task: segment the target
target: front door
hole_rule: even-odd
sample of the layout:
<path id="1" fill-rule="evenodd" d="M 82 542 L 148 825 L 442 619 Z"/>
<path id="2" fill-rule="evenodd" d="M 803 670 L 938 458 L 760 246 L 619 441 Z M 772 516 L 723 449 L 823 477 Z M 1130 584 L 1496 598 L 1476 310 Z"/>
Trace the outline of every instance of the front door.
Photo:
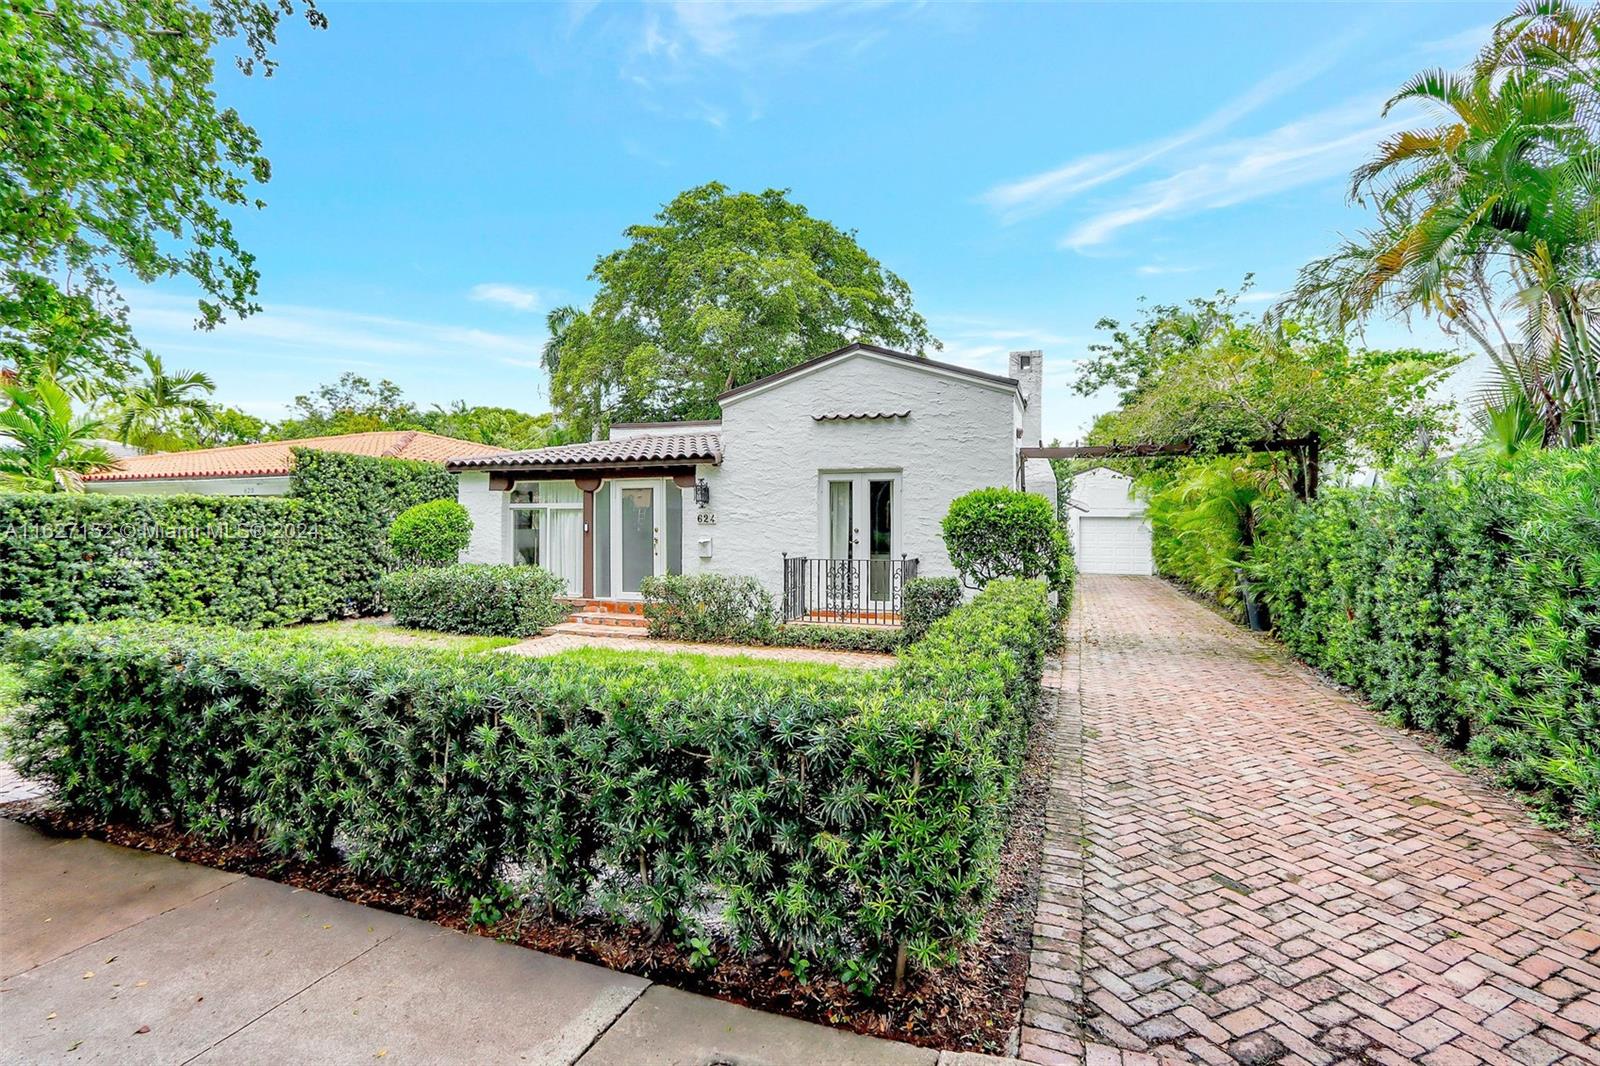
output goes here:
<path id="1" fill-rule="evenodd" d="M 899 478 L 895 473 L 824 474 L 822 478 L 823 512 L 821 551 L 830 562 L 831 585 L 843 586 L 844 598 L 878 603 L 892 600 L 894 586 L 891 569 L 898 557 L 901 534 Z"/>
<path id="2" fill-rule="evenodd" d="M 611 530 L 612 594 L 622 598 L 639 598 L 641 582 L 645 577 L 662 574 L 665 568 L 664 507 L 665 500 L 660 480 L 611 482 L 612 521 Z"/>

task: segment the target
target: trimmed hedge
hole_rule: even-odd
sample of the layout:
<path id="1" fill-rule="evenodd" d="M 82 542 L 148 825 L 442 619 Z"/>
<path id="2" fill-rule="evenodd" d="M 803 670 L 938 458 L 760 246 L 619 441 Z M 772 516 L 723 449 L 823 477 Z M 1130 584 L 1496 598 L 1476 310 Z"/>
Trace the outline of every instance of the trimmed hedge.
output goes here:
<path id="1" fill-rule="evenodd" d="M 460 554 L 469 544 L 473 523 L 466 509 L 453 499 L 438 499 L 414 505 L 401 512 L 388 528 L 387 543 L 397 559 L 409 565 L 448 565 L 458 562 Z"/>
<path id="2" fill-rule="evenodd" d="M 894 653 L 905 644 L 903 629 L 884 626 L 856 626 L 809 623 L 791 623 L 777 626 L 771 638 L 765 643 L 780 647 L 797 647 L 856 652 Z"/>
<path id="3" fill-rule="evenodd" d="M 457 499 L 456 477 L 435 463 L 295 448 L 290 494 L 302 500 L 309 520 L 324 533 L 314 563 L 333 585 L 336 613 L 348 615 L 370 614 L 378 610 L 378 579 L 398 564 L 387 543 L 387 530 L 399 514 L 414 505 L 440 499 Z"/>
<path id="4" fill-rule="evenodd" d="M 384 575 L 380 583 L 382 599 L 400 626 L 438 631 L 491 636 L 531 637 L 562 620 L 568 611 L 555 600 L 566 592 L 564 580 L 539 567 L 519 565 L 458 564 L 450 566 L 428 567 L 397 571 Z"/>
<path id="5" fill-rule="evenodd" d="M 777 611 L 773 597 L 757 579 L 748 576 L 734 577 L 717 574 L 651 576 L 642 580 L 640 588 L 650 635 L 658 638 L 687 641 L 763 644 L 771 641 L 775 632 Z"/>
<path id="6" fill-rule="evenodd" d="M 126 496 L 102 494 L 0 494 L 0 629 L 126 618 L 170 618 L 247 627 L 275 626 L 329 614 L 333 598 L 329 584 L 315 565 L 324 534 L 312 522 L 300 500 L 212 496 Z"/>
<path id="7" fill-rule="evenodd" d="M 1578 450 L 1540 452 L 1508 462 L 1474 456 L 1397 471 L 1379 490 L 1326 490 L 1315 503 L 1279 516 L 1262 532 L 1255 568 L 1264 580 L 1278 635 L 1302 658 L 1362 692 L 1402 724 L 1434 732 L 1498 769 L 1504 782 L 1525 792 L 1552 819 L 1578 818 L 1600 839 L 1600 447 Z"/>
<path id="8" fill-rule="evenodd" d="M 905 640 L 912 641 L 920 639 L 934 622 L 948 614 L 962 604 L 963 595 L 960 580 L 950 577 L 919 577 L 906 581 L 902 594 L 902 614 Z"/>
<path id="9" fill-rule="evenodd" d="M 47 781 L 70 809 L 114 819 L 177 825 L 214 839 L 260 837 L 280 853 L 334 860 L 336 839 L 353 869 L 463 899 L 505 892 L 501 879 L 521 870 L 515 890 L 526 902 L 566 915 L 601 913 L 686 940 L 716 908 L 732 951 L 811 959 L 867 992 L 904 960 L 931 967 L 949 962 L 958 943 L 975 936 L 993 886 L 1051 621 L 1044 585 L 1035 582 L 1000 582 L 934 626 L 897 669 L 813 678 L 760 670 L 711 672 L 665 658 L 616 666 L 315 642 L 307 637 L 117 623 L 17 633 L 6 650 L 20 670 L 26 701 L 6 729 L 10 756 L 22 774 Z"/>
<path id="10" fill-rule="evenodd" d="M 175 495 L 49 494 L 0 494 L 0 629 L 124 618 L 160 618 L 251 627 L 265 627 L 374 611 L 378 577 L 393 564 L 384 536 L 396 513 L 415 502 L 456 496 L 453 476 L 434 464 L 298 449 L 289 498 Z"/>

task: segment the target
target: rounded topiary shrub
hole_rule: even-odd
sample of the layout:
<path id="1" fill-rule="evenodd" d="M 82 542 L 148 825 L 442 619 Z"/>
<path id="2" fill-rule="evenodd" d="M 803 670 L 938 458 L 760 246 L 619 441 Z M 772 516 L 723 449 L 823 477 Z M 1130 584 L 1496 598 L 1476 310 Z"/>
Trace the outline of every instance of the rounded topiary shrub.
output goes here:
<path id="1" fill-rule="evenodd" d="M 564 619 L 567 609 L 555 600 L 566 592 L 564 580 L 539 567 L 515 565 L 461 564 L 395 571 L 382 577 L 381 585 L 382 600 L 400 626 L 473 635 L 528 637 Z"/>
<path id="2" fill-rule="evenodd" d="M 990 488 L 973 491 L 953 501 L 942 523 L 942 535 L 952 563 L 969 587 L 980 589 L 996 578 L 1042 578 L 1058 589 L 1071 583 L 1071 547 L 1050 503 L 1041 496 L 1007 488 Z"/>
<path id="3" fill-rule="evenodd" d="M 398 559 L 409 565 L 442 565 L 455 563 L 469 542 L 473 524 L 465 508 L 454 500 L 433 500 L 410 507 L 397 516 L 388 531 L 388 544 Z"/>
<path id="4" fill-rule="evenodd" d="M 905 642 L 920 640 L 932 624 L 950 613 L 960 606 L 963 598 L 960 582 L 954 577 L 919 577 L 906 581 L 902 594 L 902 632 Z"/>

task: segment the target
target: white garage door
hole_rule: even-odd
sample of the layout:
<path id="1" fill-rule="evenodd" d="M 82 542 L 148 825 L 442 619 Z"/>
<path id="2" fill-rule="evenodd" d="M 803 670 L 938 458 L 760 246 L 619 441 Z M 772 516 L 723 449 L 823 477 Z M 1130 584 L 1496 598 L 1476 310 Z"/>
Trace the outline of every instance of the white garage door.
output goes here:
<path id="1" fill-rule="evenodd" d="M 1138 517 L 1101 517 L 1085 516 L 1080 518 L 1078 568 L 1083 573 L 1148 575 L 1153 573 L 1151 550 L 1151 534 L 1143 519 Z"/>

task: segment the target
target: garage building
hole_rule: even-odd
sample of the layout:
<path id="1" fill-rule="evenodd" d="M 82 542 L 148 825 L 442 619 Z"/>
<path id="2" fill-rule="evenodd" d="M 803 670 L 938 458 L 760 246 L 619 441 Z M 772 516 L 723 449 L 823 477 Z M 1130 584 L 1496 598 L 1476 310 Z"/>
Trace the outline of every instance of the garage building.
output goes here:
<path id="1" fill-rule="evenodd" d="M 1077 568 L 1081 573 L 1150 575 L 1155 572 L 1151 547 L 1151 531 L 1145 516 L 1145 503 L 1134 496 L 1132 479 L 1113 470 L 1098 468 L 1076 476 L 1073 480 L 1069 521 Z"/>

